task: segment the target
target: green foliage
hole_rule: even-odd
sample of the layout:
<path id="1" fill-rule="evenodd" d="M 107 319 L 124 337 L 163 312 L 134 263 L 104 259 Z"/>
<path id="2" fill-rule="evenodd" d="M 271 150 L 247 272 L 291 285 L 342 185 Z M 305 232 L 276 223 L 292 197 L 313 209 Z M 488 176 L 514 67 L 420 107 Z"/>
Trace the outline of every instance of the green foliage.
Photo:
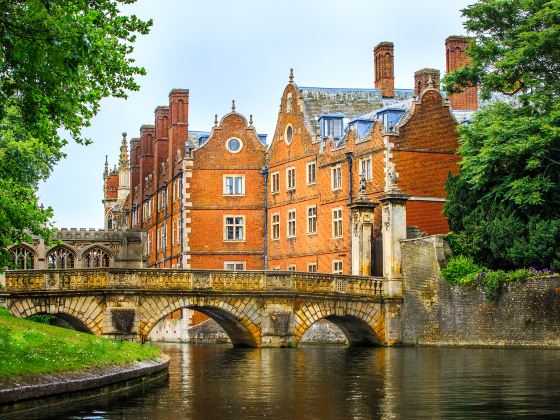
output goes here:
<path id="1" fill-rule="evenodd" d="M 461 284 L 465 282 L 465 278 L 470 275 L 476 274 L 483 269 L 475 263 L 471 257 L 465 257 L 460 255 L 450 259 L 447 263 L 446 267 L 441 270 L 442 275 L 446 281 L 452 284 Z"/>
<path id="2" fill-rule="evenodd" d="M 145 74 L 145 69 L 135 66 L 131 55 L 137 34 L 147 34 L 152 22 L 145 22 L 134 16 L 124 16 L 119 11 L 120 4 L 133 4 L 136 0 L 100 0 L 93 2 L 74 0 L 0 0 L 0 236 L 0 268 L 9 264 L 8 246 L 30 239 L 30 234 L 40 235 L 47 240 L 51 237 L 49 222 L 53 210 L 39 207 L 36 193 L 38 182 L 47 178 L 55 165 L 64 156 L 62 149 L 67 142 L 61 135 L 65 133 L 79 143 L 88 144 L 89 140 L 82 137 L 82 128 L 89 125 L 103 98 L 110 96 L 125 98 L 127 91 L 139 89 L 134 76 Z"/>
<path id="3" fill-rule="evenodd" d="M 461 69 L 446 76 L 444 84 L 449 93 L 478 82 L 485 98 L 493 91 L 516 96 L 513 103 L 498 103 L 485 107 L 476 113 L 471 123 L 460 127 L 460 173 L 449 177 L 446 186 L 448 198 L 444 211 L 454 232 L 452 245 L 459 253 L 473 257 L 478 263 L 495 268 L 508 269 L 530 266 L 560 267 L 560 50 L 552 45 L 560 46 L 560 0 L 482 0 L 462 11 L 467 20 L 465 26 L 474 36 L 468 51 L 472 58 L 472 67 Z"/>
<path id="4" fill-rule="evenodd" d="M 466 30 L 474 37 L 467 52 L 472 57 L 473 65 L 448 74 L 442 83 L 448 92 L 456 92 L 467 86 L 479 84 L 483 98 L 489 98 L 494 91 L 510 95 L 516 94 L 522 104 L 534 106 L 544 111 L 554 106 L 555 99 L 560 95 L 560 27 L 560 0 L 481 0 L 462 10 Z"/>
<path id="5" fill-rule="evenodd" d="M 159 349 L 153 346 L 105 338 L 17 318 L 0 308 L 0 375 L 0 379 L 13 379 L 19 376 L 68 371 L 96 367 L 103 367 L 111 365 L 123 365 L 137 361 L 158 358 L 161 353 Z"/>
<path id="6" fill-rule="evenodd" d="M 27 318 L 27 320 L 44 324 L 48 324 L 50 325 L 55 318 L 55 316 L 48 314 L 37 314 Z"/>
<path id="7" fill-rule="evenodd" d="M 502 285 L 511 282 L 522 282 L 532 277 L 537 277 L 542 275 L 549 276 L 554 274 L 550 272 L 542 273 L 535 269 L 520 269 L 511 271 L 497 270 L 488 270 L 476 264 L 471 257 L 467 257 L 458 255 L 449 259 L 446 266 L 441 272 L 443 277 L 448 283 L 461 286 L 467 288 L 475 288 L 479 286 L 484 289 L 485 296 L 488 300 L 497 301 Z"/>

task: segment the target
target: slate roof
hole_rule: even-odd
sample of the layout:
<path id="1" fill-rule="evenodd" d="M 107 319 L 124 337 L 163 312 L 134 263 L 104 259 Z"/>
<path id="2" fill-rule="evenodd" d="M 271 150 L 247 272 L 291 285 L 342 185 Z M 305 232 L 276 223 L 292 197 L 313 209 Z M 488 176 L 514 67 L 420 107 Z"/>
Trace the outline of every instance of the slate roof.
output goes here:
<path id="1" fill-rule="evenodd" d="M 392 106 L 394 103 L 412 99 L 413 93 L 413 89 L 395 89 L 395 98 L 388 99 L 382 97 L 379 89 L 371 88 L 332 88 L 310 87 L 299 87 L 300 94 L 305 106 L 305 116 L 306 122 L 315 135 L 319 135 L 320 131 L 318 121 L 319 116 L 323 114 L 343 114 L 345 118 L 351 119 L 364 114 L 370 113 L 375 110 L 387 106 Z"/>

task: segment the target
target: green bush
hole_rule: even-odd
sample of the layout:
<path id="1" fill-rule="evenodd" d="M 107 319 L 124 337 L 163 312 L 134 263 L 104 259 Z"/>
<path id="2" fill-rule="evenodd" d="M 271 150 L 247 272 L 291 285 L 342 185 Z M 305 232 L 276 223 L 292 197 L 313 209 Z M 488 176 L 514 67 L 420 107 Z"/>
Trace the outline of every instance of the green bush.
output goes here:
<path id="1" fill-rule="evenodd" d="M 472 258 L 459 255 L 449 259 L 445 268 L 442 269 L 442 275 L 446 281 L 452 284 L 463 284 L 467 275 L 469 279 L 474 275 L 478 274 L 483 268 L 476 264 Z"/>
<path id="2" fill-rule="evenodd" d="M 519 269 L 514 271 L 494 270 L 488 270 L 476 264 L 472 258 L 459 255 L 450 258 L 446 266 L 442 271 L 442 276 L 448 283 L 461 286 L 467 288 L 483 287 L 486 298 L 493 301 L 498 299 L 501 288 L 504 283 L 513 282 L 521 282 L 540 273 L 540 271 L 533 269 Z M 550 275 L 550 270 L 543 274 Z"/>

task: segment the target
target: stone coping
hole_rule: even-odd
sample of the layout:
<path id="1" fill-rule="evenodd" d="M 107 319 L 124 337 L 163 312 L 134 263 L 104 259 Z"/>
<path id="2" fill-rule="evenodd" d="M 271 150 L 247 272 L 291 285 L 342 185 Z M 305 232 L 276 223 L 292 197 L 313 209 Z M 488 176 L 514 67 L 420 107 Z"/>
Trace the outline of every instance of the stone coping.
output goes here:
<path id="1" fill-rule="evenodd" d="M 87 369 L 77 371 L 35 375 L 14 379 L 0 380 L 0 405 L 16 403 L 21 401 L 91 390 L 121 383 L 147 376 L 154 375 L 167 369 L 169 365 L 169 358 L 166 354 L 157 359 L 138 362 L 129 365 Z"/>

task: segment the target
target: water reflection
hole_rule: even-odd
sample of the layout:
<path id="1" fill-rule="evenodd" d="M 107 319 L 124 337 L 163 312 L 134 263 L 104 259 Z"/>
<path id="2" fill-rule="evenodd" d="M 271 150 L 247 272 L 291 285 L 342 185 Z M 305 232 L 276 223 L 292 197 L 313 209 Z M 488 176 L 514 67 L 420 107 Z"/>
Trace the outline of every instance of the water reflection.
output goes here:
<path id="1" fill-rule="evenodd" d="M 560 392 L 560 352 L 555 350 L 439 348 L 359 348 L 312 346 L 295 349 L 238 349 L 217 345 L 163 345 L 163 349 L 172 357 L 168 383 L 116 398 L 106 398 L 66 407 L 44 409 L 25 418 L 43 418 L 47 415 L 59 418 L 139 419 L 284 418 L 294 419 L 443 418 L 522 416 L 533 417 L 558 416 L 557 402 Z"/>

